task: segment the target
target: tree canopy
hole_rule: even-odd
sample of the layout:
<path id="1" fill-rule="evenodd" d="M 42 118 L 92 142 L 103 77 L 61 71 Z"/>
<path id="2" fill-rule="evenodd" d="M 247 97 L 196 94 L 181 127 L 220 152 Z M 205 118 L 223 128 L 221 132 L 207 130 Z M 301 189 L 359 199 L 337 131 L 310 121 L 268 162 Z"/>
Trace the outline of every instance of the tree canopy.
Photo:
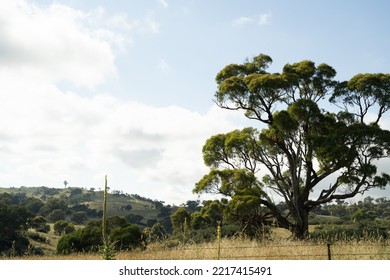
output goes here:
<path id="1" fill-rule="evenodd" d="M 290 230 L 299 238 L 305 238 L 308 234 L 308 214 L 316 206 L 337 200 L 350 198 L 374 188 L 384 188 L 390 183 L 390 176 L 377 170 L 378 160 L 389 158 L 390 132 L 380 127 L 380 120 L 390 108 L 390 74 L 358 74 L 348 81 L 339 82 L 335 79 L 336 71 L 328 64 L 319 64 L 306 60 L 296 63 L 285 65 L 281 73 L 270 73 L 266 71 L 273 60 L 269 56 L 261 54 L 241 64 L 229 64 L 215 76 L 218 87 L 215 97 L 216 104 L 223 109 L 243 111 L 246 117 L 263 126 L 262 130 L 252 127 L 212 136 L 206 142 L 203 148 L 204 163 L 210 167 L 210 172 L 195 185 L 194 192 L 218 193 L 231 198 L 228 209 L 235 213 L 242 211 L 247 215 L 252 209 L 253 217 L 247 220 L 255 224 L 273 224 Z M 273 196 L 279 196 L 285 203 L 287 210 L 278 208 Z"/>

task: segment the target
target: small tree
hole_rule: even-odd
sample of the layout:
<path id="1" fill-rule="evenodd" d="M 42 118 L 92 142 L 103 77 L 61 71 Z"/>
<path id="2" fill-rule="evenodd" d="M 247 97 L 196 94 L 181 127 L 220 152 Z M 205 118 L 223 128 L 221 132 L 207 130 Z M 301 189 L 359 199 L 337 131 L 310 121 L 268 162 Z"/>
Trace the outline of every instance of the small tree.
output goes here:
<path id="1" fill-rule="evenodd" d="M 60 209 L 54 209 L 47 217 L 47 219 L 48 221 L 53 223 L 58 221 L 60 220 L 64 220 L 66 216 L 64 211 Z"/>
<path id="2" fill-rule="evenodd" d="M 88 218 L 87 213 L 83 211 L 79 211 L 74 213 L 73 214 L 71 218 L 72 222 L 74 222 L 76 224 L 83 224 Z"/>
<path id="3" fill-rule="evenodd" d="M 30 212 L 36 215 L 37 214 L 39 213 L 40 209 L 43 205 L 43 203 L 40 199 L 33 197 L 26 197 L 22 205 Z"/>
<path id="4" fill-rule="evenodd" d="M 72 233 L 63 235 L 59 240 L 57 246 L 57 253 L 62 254 L 67 254 L 81 252 L 97 252 L 101 247 L 103 245 L 101 231 L 101 223 L 90 223 L 84 228 L 76 230 Z"/>
<path id="5" fill-rule="evenodd" d="M 158 241 L 162 241 L 168 238 L 168 236 L 164 227 L 159 223 L 155 223 L 151 228 L 149 234 L 149 241 L 154 242 Z"/>
<path id="6" fill-rule="evenodd" d="M 191 215 L 185 208 L 180 207 L 172 214 L 171 219 L 171 220 L 173 227 L 174 232 L 181 233 L 183 233 L 185 229 L 185 225 L 186 223 L 190 223 Z"/>
<path id="7" fill-rule="evenodd" d="M 15 255 L 22 255 L 28 248 L 29 242 L 24 233 L 26 232 L 28 227 L 28 223 L 32 216 L 24 207 L 19 206 L 9 205 L 5 203 L 0 202 L 0 254 Z"/>
<path id="8" fill-rule="evenodd" d="M 129 214 L 125 216 L 125 219 L 130 223 L 138 224 L 145 218 L 141 215 L 133 214 Z"/>
<path id="9" fill-rule="evenodd" d="M 122 227 L 118 227 L 113 229 L 110 234 L 110 238 L 115 246 L 116 250 L 130 250 L 140 245 L 142 233 L 138 226 L 130 224 L 125 225 L 127 226 Z"/>
<path id="10" fill-rule="evenodd" d="M 47 216 L 48 215 L 53 211 L 59 209 L 64 211 L 68 209 L 68 203 L 65 199 L 61 198 L 53 197 L 49 197 L 44 205 L 41 207 L 40 212 L 43 216 Z"/>
<path id="11" fill-rule="evenodd" d="M 68 222 L 64 220 L 60 220 L 54 223 L 54 233 L 57 235 L 61 236 L 61 235 L 73 233 L 75 230 L 75 228 L 73 224 Z"/>
<path id="12" fill-rule="evenodd" d="M 39 232 L 43 232 L 46 233 L 50 231 L 50 227 L 47 223 L 47 219 L 42 216 L 35 216 L 30 222 L 30 226 L 34 229 Z"/>

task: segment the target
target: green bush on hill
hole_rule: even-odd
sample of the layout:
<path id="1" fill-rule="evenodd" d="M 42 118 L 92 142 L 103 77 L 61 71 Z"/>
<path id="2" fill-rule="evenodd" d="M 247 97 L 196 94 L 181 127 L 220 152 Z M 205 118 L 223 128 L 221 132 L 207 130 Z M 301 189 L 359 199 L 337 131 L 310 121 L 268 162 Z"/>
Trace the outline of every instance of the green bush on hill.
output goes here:
<path id="1" fill-rule="evenodd" d="M 87 224 L 87 226 L 72 233 L 63 235 L 60 239 L 57 246 L 57 253 L 61 254 L 65 254 L 83 252 L 95 252 L 99 251 L 103 244 L 102 233 L 102 228 L 101 221 L 95 221 Z M 140 245 L 142 241 L 142 233 L 138 226 L 128 223 L 125 219 L 118 217 L 110 217 L 107 223 L 109 227 L 108 230 L 110 240 L 115 246 L 115 250 L 130 250 Z"/>

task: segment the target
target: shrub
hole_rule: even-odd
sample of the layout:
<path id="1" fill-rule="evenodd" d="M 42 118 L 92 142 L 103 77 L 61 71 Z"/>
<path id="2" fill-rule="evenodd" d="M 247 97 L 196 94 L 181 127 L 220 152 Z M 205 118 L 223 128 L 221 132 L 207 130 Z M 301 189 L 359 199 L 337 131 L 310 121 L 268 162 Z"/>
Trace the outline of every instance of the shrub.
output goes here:
<path id="1" fill-rule="evenodd" d="M 359 227 L 347 225 L 339 226 L 341 225 L 323 225 L 321 226 L 317 226 L 313 232 L 310 235 L 311 238 L 317 240 L 333 240 L 331 241 L 345 240 L 358 239 L 356 240 L 367 239 L 374 239 L 383 238 L 387 239 L 389 236 L 387 228 L 375 227 L 373 226 Z"/>
<path id="2" fill-rule="evenodd" d="M 159 223 L 155 223 L 151 228 L 148 234 L 148 241 L 153 242 L 160 241 L 164 240 L 168 238 L 168 236 L 163 226 Z"/>
<path id="3" fill-rule="evenodd" d="M 68 222 L 64 220 L 58 220 L 54 225 L 54 233 L 58 235 L 69 234 L 74 232 L 75 230 L 75 228 L 73 224 Z"/>
<path id="4" fill-rule="evenodd" d="M 33 232 L 27 232 L 27 236 L 33 240 L 39 242 L 43 243 L 47 242 L 47 240 L 43 235 L 42 237 L 39 233 Z"/>
<path id="5" fill-rule="evenodd" d="M 82 224 L 86 221 L 88 217 L 87 218 L 87 213 L 83 211 L 78 211 L 73 214 L 71 219 L 74 223 L 78 224 Z"/>
<path id="6" fill-rule="evenodd" d="M 30 222 L 31 227 L 35 229 L 35 230 L 39 232 L 47 233 L 50 231 L 50 227 L 47 223 L 46 225 L 47 220 L 42 216 L 35 216 Z"/>
<path id="7" fill-rule="evenodd" d="M 133 249 L 139 245 L 140 246 L 142 233 L 138 226 L 132 224 L 126 225 L 128 226 L 113 229 L 111 232 L 110 237 L 111 241 L 115 244 L 115 248 L 118 250 L 129 250 Z"/>
<path id="8" fill-rule="evenodd" d="M 64 220 L 65 218 L 65 212 L 63 210 L 59 209 L 54 209 L 47 217 L 48 221 L 54 223 L 60 220 Z"/>
<path id="9" fill-rule="evenodd" d="M 70 234 L 66 234 L 60 238 L 57 247 L 57 253 L 61 254 L 65 254 L 81 252 L 96 252 L 102 247 L 103 243 L 101 221 L 96 221 L 94 222 L 90 222 L 85 228 L 76 230 L 76 231 Z M 124 219 L 117 217 L 113 217 L 108 220 L 110 241 L 115 245 L 115 249 L 120 250 L 127 250 L 132 249 L 140 245 L 142 233 L 138 226 L 126 223 Z"/>
<path id="10" fill-rule="evenodd" d="M 84 227 L 86 228 L 76 230 L 75 232 L 62 236 L 57 245 L 57 253 L 62 254 L 67 254 L 81 252 L 91 252 L 98 251 L 100 247 L 103 243 L 102 242 L 102 238 L 101 229 L 98 227 Z"/>
<path id="11" fill-rule="evenodd" d="M 23 254 L 29 246 L 29 242 L 25 235 L 28 225 L 28 221 L 32 218 L 32 214 L 27 211 L 24 207 L 18 206 L 9 205 L 0 202 L 0 254 L 2 253 L 13 256 Z"/>

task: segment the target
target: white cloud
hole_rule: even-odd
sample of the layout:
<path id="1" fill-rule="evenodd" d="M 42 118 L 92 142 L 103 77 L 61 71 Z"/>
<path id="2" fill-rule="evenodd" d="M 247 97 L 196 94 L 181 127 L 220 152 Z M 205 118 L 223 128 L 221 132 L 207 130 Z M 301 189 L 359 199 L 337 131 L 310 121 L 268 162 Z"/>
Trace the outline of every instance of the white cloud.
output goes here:
<path id="1" fill-rule="evenodd" d="M 62 92 L 58 88 L 35 83 L 26 84 L 14 78 L 11 83 L 0 83 L 0 96 L 5 108 L 0 113 L 1 124 L 0 149 L 2 156 L 2 166 L 0 170 L 0 180 L 3 185 L 59 184 L 65 179 L 74 184 L 92 186 L 98 186 L 104 172 L 115 178 L 113 182 L 117 188 L 132 193 L 136 193 L 170 201 L 172 193 L 160 193 L 159 189 L 168 187 L 187 190 L 189 197 L 195 183 L 207 170 L 203 163 L 201 149 L 206 139 L 215 133 L 228 131 L 234 128 L 233 119 L 227 118 L 225 114 L 214 108 L 204 115 L 175 106 L 159 108 L 131 101 L 123 102 L 111 96 L 102 94 L 91 97 L 81 97 L 71 92 Z M 8 76 L 4 72 L 0 77 L 2 81 Z M 147 194 L 144 186 L 151 186 Z M 130 183 L 133 188 L 126 189 Z"/>
<path id="2" fill-rule="evenodd" d="M 230 128 L 230 121 L 222 114 L 216 114 L 212 109 L 206 116 L 178 107 L 157 108 L 131 101 L 124 102 L 107 94 L 97 94 L 91 97 L 82 97 L 76 92 L 64 92 L 58 87 L 57 82 L 66 81 L 79 85 L 93 87 L 105 81 L 116 74 L 114 46 L 121 46 L 121 35 L 110 29 L 98 27 L 100 23 L 116 30 L 120 25 L 130 29 L 130 25 L 121 25 L 130 22 L 124 15 L 106 16 L 103 9 L 85 13 L 55 4 L 44 9 L 22 1 L 17 4 L 2 5 L 0 15 L 1 24 L 0 33 L 0 81 L 0 98 L 2 105 L 0 112 L 0 150 L 2 161 L 0 168 L 0 181 L 3 186 L 38 185 L 60 186 L 64 179 L 77 186 L 99 186 L 105 174 L 109 174 L 111 182 L 116 188 L 154 198 L 172 200 L 172 192 L 164 192 L 160 197 L 161 189 L 185 189 L 189 196 L 194 183 L 198 180 L 205 168 L 202 161 L 201 148 L 206 138 L 215 132 Z M 134 24 L 134 28 L 142 32 L 146 29 L 157 30 L 150 15 L 148 24 Z M 169 71 L 169 65 L 162 59 L 159 65 L 160 71 Z"/>
<path id="3" fill-rule="evenodd" d="M 145 33 L 158 33 L 160 30 L 160 24 L 155 20 L 155 16 L 154 13 L 150 13 L 150 14 L 146 16 L 146 17 L 143 21 L 142 26 L 141 24 L 140 30 Z"/>
<path id="4" fill-rule="evenodd" d="M 93 87 L 116 75 L 116 69 L 114 63 L 114 56 L 111 46 L 111 42 L 97 35 L 103 30 L 93 29 L 86 24 L 87 14 L 59 4 L 53 4 L 48 7 L 39 7 L 24 1 L 2 1 L 0 9 L 1 32 L 0 47 L 0 61 L 10 67 L 18 73 L 23 74 L 39 79 L 51 80 L 51 82 L 68 81 L 78 85 Z"/>
<path id="5" fill-rule="evenodd" d="M 158 33 L 160 25 L 155 19 L 154 13 L 149 13 L 144 16 L 144 18 L 137 18 L 130 20 L 125 12 L 120 14 L 116 14 L 108 17 L 105 21 L 107 25 L 111 28 L 118 30 L 131 31 L 139 31 L 143 33 Z"/>
<path id="6" fill-rule="evenodd" d="M 124 101 L 107 94 L 97 93 L 93 96 L 81 96 L 80 91 L 63 91 L 57 82 L 66 81 L 80 86 L 93 87 L 105 82 L 116 75 L 115 58 L 117 54 L 115 48 L 125 47 L 118 25 L 128 23 L 127 28 L 132 29 L 131 22 L 125 15 L 106 15 L 102 7 L 87 13 L 56 4 L 45 7 L 36 6 L 26 1 L 3 1 L 0 5 L 0 98 L 2 106 L 0 113 L 0 151 L 2 162 L 0 166 L 0 181 L 2 186 L 44 185 L 52 187 L 61 186 L 65 179 L 73 186 L 100 187 L 105 174 L 109 174 L 110 186 L 124 191 L 171 202 L 182 202 L 191 197 L 191 191 L 195 184 L 207 170 L 203 163 L 201 150 L 206 139 L 215 133 L 228 131 L 235 128 L 236 115 L 213 107 L 205 115 L 175 106 L 159 108 L 129 100 Z M 159 28 L 150 23 L 134 25 L 135 30 L 143 32 L 145 27 L 155 31 Z M 169 64 L 162 59 L 159 65 L 160 71 L 169 71 Z M 149 19 L 153 23 L 153 15 L 149 15 Z"/>
<path id="7" fill-rule="evenodd" d="M 159 64 L 158 62 L 157 69 L 162 73 L 168 73 L 170 71 L 170 67 L 168 63 L 163 59 L 160 59 Z"/>
<path id="8" fill-rule="evenodd" d="M 234 26 L 240 26 L 248 24 L 254 21 L 253 20 L 253 19 L 249 17 L 242 17 L 244 16 L 240 17 L 234 20 L 233 23 Z"/>
<path id="9" fill-rule="evenodd" d="M 242 16 L 233 20 L 233 26 L 242 26 L 251 24 L 255 24 L 255 23 L 261 26 L 269 24 L 269 23 L 271 19 L 271 13 L 266 13 L 256 16 L 252 17 Z"/>
<path id="10" fill-rule="evenodd" d="M 259 16 L 258 21 L 258 25 L 264 25 L 269 24 L 269 23 L 271 19 L 271 13 L 265 13 L 260 15 Z"/>
<path id="11" fill-rule="evenodd" d="M 168 7 L 168 2 L 165 0 L 158 0 L 159 3 L 161 7 L 166 8 Z"/>

